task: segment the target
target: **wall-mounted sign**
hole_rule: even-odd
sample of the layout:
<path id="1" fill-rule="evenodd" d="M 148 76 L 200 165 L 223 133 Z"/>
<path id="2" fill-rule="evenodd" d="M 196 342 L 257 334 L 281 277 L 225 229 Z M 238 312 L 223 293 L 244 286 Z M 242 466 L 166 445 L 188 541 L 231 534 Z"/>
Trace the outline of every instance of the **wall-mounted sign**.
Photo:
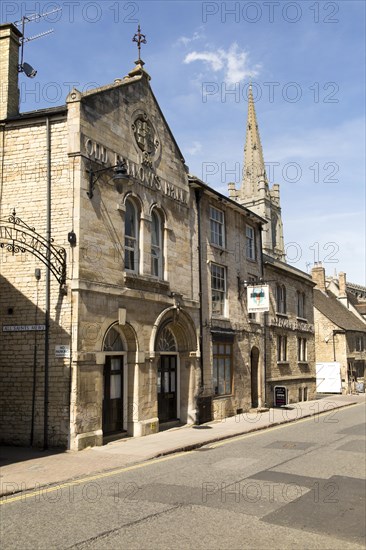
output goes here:
<path id="1" fill-rule="evenodd" d="M 188 192 L 180 186 L 167 181 L 157 174 L 153 166 L 151 159 L 151 155 L 145 151 L 141 151 L 139 163 L 137 163 L 85 136 L 84 139 L 84 149 L 88 157 L 93 160 L 100 162 L 104 167 L 109 166 L 114 166 L 122 160 L 125 162 L 128 174 L 130 178 L 135 179 L 142 185 L 166 196 L 184 205 L 188 205 Z M 151 144 L 145 146 L 150 148 Z M 158 140 L 156 143 L 159 144 Z"/>
<path id="2" fill-rule="evenodd" d="M 296 320 L 297 321 L 293 321 L 287 318 L 278 317 L 270 319 L 270 325 L 291 330 L 295 330 L 305 332 L 314 332 L 314 325 Z"/>
<path id="3" fill-rule="evenodd" d="M 265 312 L 269 311 L 269 288 L 267 284 L 262 286 L 247 286 L 247 295 L 248 313 Z"/>
<path id="4" fill-rule="evenodd" d="M 277 407 L 285 406 L 287 403 L 287 391 L 286 387 L 282 386 L 275 386 L 274 389 L 274 406 Z"/>
<path id="5" fill-rule="evenodd" d="M 4 332 L 17 332 L 36 331 L 44 331 L 45 329 L 45 325 L 3 325 L 2 330 Z"/>
<path id="6" fill-rule="evenodd" d="M 60 358 L 69 358 L 70 356 L 70 346 L 66 345 L 56 345 L 55 348 L 55 357 Z"/>

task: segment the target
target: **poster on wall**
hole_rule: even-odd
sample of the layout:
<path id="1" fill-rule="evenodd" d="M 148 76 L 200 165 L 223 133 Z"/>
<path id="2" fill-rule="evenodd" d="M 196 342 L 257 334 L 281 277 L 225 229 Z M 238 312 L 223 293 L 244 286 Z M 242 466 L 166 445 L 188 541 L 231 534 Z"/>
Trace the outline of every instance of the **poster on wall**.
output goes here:
<path id="1" fill-rule="evenodd" d="M 248 313 L 267 312 L 269 311 L 269 289 L 268 285 L 264 285 L 260 286 L 247 286 L 247 295 Z"/>
<path id="2" fill-rule="evenodd" d="M 287 391 L 286 387 L 282 386 L 275 386 L 274 389 L 274 406 L 277 407 L 285 406 L 287 403 Z"/>

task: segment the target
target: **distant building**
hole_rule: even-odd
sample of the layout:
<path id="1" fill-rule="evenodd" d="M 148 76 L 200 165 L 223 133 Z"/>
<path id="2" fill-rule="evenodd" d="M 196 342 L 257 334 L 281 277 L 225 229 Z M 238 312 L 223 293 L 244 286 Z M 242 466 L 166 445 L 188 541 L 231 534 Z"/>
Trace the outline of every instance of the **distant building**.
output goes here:
<path id="1" fill-rule="evenodd" d="M 317 363 L 339 363 L 343 393 L 349 393 L 355 389 L 354 382 L 360 378 L 364 379 L 365 375 L 366 355 L 366 323 L 348 300 L 348 296 L 345 273 L 340 273 L 337 282 L 326 279 L 324 267 L 320 264 L 312 268 L 312 277 L 316 285 L 314 292 L 314 310 L 316 357 Z"/>
<path id="2" fill-rule="evenodd" d="M 366 320 L 366 287 L 358 284 L 348 282 L 346 279 L 346 274 L 341 271 L 337 277 L 326 277 L 326 285 L 328 289 L 336 295 L 343 305 L 344 305 L 359 317 Z"/>

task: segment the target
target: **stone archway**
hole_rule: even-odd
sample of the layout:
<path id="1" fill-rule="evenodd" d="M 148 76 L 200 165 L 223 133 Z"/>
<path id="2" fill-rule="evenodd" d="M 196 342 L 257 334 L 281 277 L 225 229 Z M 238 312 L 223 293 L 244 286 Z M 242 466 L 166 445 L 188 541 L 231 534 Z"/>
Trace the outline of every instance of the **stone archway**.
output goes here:
<path id="1" fill-rule="evenodd" d="M 103 350 L 105 354 L 105 359 L 103 373 L 103 393 L 102 416 L 102 424 L 103 434 L 106 435 L 123 431 L 125 424 L 124 413 L 126 397 L 126 392 L 125 390 L 127 381 L 126 360 L 126 355 L 121 334 L 115 326 L 111 326 L 105 336 Z"/>
<path id="2" fill-rule="evenodd" d="M 159 423 L 179 420 L 183 423 L 193 422 L 195 417 L 195 395 L 197 391 L 197 367 L 196 355 L 197 349 L 197 337 L 194 323 L 190 316 L 177 307 L 171 307 L 163 312 L 156 321 L 150 342 L 153 349 L 150 350 L 151 358 L 154 358 L 157 385 L 157 407 Z"/>

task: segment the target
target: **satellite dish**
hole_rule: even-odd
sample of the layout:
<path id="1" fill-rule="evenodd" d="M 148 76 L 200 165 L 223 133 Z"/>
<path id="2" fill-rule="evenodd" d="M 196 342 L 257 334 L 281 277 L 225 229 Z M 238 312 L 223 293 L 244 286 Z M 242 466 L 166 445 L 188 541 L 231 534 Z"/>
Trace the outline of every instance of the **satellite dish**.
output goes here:
<path id="1" fill-rule="evenodd" d="M 21 71 L 25 73 L 27 77 L 32 78 L 33 78 L 36 76 L 37 72 L 31 65 L 25 62 L 24 61 L 21 65 Z"/>

